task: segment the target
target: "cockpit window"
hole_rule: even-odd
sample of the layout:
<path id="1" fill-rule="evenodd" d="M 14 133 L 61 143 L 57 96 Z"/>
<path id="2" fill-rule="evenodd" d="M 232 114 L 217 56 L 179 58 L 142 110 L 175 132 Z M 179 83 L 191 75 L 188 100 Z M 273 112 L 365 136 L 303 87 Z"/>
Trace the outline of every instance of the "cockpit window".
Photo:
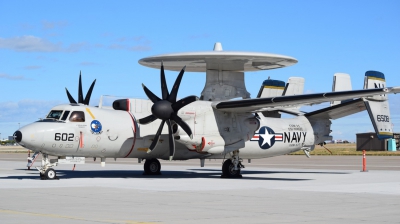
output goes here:
<path id="1" fill-rule="evenodd" d="M 58 120 L 60 118 L 63 111 L 61 110 L 51 110 L 49 114 L 48 114 L 46 118 Z"/>
<path id="2" fill-rule="evenodd" d="M 62 116 L 61 120 L 65 121 L 68 116 L 70 112 L 71 111 L 65 111 Z"/>
<path id="3" fill-rule="evenodd" d="M 83 111 L 75 111 L 71 112 L 71 117 L 70 115 L 69 121 L 74 122 L 84 122 L 85 120 L 85 116 Z"/>

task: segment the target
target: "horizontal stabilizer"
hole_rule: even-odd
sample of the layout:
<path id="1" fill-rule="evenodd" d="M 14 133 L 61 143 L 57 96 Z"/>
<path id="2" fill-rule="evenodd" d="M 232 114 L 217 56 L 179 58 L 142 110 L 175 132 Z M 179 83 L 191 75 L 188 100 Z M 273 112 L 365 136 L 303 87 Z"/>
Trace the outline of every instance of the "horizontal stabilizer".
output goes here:
<path id="1" fill-rule="evenodd" d="M 355 98 L 366 97 L 377 95 L 381 95 L 391 93 L 400 93 L 400 87 L 388 87 L 386 88 L 356 90 L 348 91 L 332 92 L 320 93 L 306 94 L 291 96 L 272 97 L 264 98 L 247 99 L 239 100 L 221 101 L 212 103 L 213 108 L 223 111 L 236 112 L 252 112 L 263 111 L 263 109 L 267 108 L 283 106 L 289 106 L 307 104 L 315 104 L 325 102 L 351 100 Z"/>

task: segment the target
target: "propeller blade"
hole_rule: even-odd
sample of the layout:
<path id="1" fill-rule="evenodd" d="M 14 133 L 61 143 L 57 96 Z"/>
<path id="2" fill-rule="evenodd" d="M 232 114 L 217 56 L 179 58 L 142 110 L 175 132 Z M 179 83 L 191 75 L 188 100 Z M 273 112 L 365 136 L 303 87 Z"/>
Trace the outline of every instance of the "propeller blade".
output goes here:
<path id="1" fill-rule="evenodd" d="M 193 139 L 193 135 L 191 130 L 188 124 L 184 121 L 175 113 L 174 112 L 171 116 L 171 119 L 175 121 L 188 135 L 191 139 Z"/>
<path id="2" fill-rule="evenodd" d="M 174 156 L 175 150 L 175 143 L 172 130 L 172 126 L 170 120 L 168 120 L 170 119 L 166 120 L 166 122 L 168 126 L 169 143 L 170 154 L 169 159 L 171 162 Z"/>
<path id="3" fill-rule="evenodd" d="M 176 99 L 180 84 L 186 67 L 185 65 L 182 70 L 180 72 L 176 80 L 169 96 L 168 99 L 169 102 L 174 103 L 176 102 Z"/>
<path id="4" fill-rule="evenodd" d="M 83 102 L 83 104 L 88 105 L 89 105 L 90 100 L 91 96 L 96 80 L 96 78 L 91 85 L 89 89 Z"/>
<path id="5" fill-rule="evenodd" d="M 72 103 L 76 103 L 75 104 L 77 103 L 73 97 L 71 95 L 67 89 L 66 87 L 66 92 L 69 100 L 71 104 Z"/>
<path id="6" fill-rule="evenodd" d="M 79 86 L 78 99 L 78 103 L 83 103 L 83 98 L 82 87 L 81 76 L 81 72 L 80 70 L 79 82 Z"/>
<path id="7" fill-rule="evenodd" d="M 181 99 L 175 103 L 174 103 L 171 105 L 174 111 L 175 112 L 179 111 L 181 108 L 195 101 L 199 100 L 199 98 L 198 97 L 193 95 L 194 96 L 189 96 L 182 99 Z"/>
<path id="8" fill-rule="evenodd" d="M 162 100 L 153 93 L 143 84 L 142 85 L 142 86 L 146 94 L 150 100 L 154 103 L 158 101 L 160 101 Z"/>
<path id="9" fill-rule="evenodd" d="M 162 99 L 164 100 L 168 99 L 169 95 L 169 93 L 165 77 L 163 62 L 161 62 L 161 75 L 160 73 L 161 79 L 161 83 Z"/>
<path id="10" fill-rule="evenodd" d="M 154 115 L 149 115 L 149 116 L 139 119 L 139 124 L 145 125 L 152 122 L 157 119 Z"/>
<path id="11" fill-rule="evenodd" d="M 150 153 L 157 145 L 162 131 L 165 121 L 166 120 L 163 120 L 160 125 L 158 130 L 153 140 L 153 141 L 148 150 L 147 153 Z"/>

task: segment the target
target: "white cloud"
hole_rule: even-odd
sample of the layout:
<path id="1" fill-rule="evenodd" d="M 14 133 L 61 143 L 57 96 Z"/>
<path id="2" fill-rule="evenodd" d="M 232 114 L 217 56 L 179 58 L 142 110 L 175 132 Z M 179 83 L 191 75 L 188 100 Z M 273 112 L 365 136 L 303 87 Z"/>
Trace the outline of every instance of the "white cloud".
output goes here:
<path id="1" fill-rule="evenodd" d="M 139 45 L 135 46 L 128 48 L 128 50 L 133 51 L 150 51 L 151 49 L 151 47 L 149 46 L 142 45 Z"/>
<path id="2" fill-rule="evenodd" d="M 12 101 L 4 102 L 0 102 L 0 123 L 7 122 L 13 122 L 11 121 L 20 122 L 32 122 L 38 120 L 38 118 L 44 118 L 50 110 L 54 106 L 64 103 L 61 101 L 48 101 L 38 100 L 26 99 L 16 102 L 10 102 Z"/>
<path id="3" fill-rule="evenodd" d="M 68 25 L 68 22 L 64 21 L 58 21 L 54 22 L 46 21 L 42 21 L 42 26 L 44 30 L 52 30 L 58 28 L 63 28 Z"/>
<path id="4" fill-rule="evenodd" d="M 93 62 L 84 61 L 84 62 L 79 63 L 79 65 L 84 66 L 90 66 L 99 65 L 97 63 Z"/>
<path id="5" fill-rule="evenodd" d="M 63 47 L 61 42 L 53 43 L 45 39 L 33 36 L 21 36 L 23 37 L 1 38 L 0 36 L 0 49 L 7 49 L 19 52 L 77 52 L 83 49 L 90 49 L 91 45 L 85 42 L 74 43 L 69 45 L 68 47 Z"/>
<path id="6" fill-rule="evenodd" d="M 29 35 L 29 36 L 16 37 L 8 38 L 0 38 L 0 48 L 13 50 L 19 52 L 55 52 L 60 51 L 62 50 L 61 43 L 51 43 L 51 42 L 41 38 Z"/>
<path id="7" fill-rule="evenodd" d="M 119 50 L 138 51 L 148 51 L 152 50 L 151 45 L 150 47 L 151 42 L 144 36 L 135 36 L 133 37 L 121 37 L 114 40 L 117 43 L 113 43 L 108 46 L 109 49 Z"/>
<path id="8" fill-rule="evenodd" d="M 29 66 L 24 66 L 23 68 L 27 70 L 33 70 L 42 68 L 42 66 L 38 66 L 33 65 Z"/>
<path id="9" fill-rule="evenodd" d="M 17 76 L 12 76 L 5 74 L 1 74 L 0 72 L 0 79 L 16 80 L 29 80 L 29 79 L 24 77 L 24 76 L 21 75 Z"/>

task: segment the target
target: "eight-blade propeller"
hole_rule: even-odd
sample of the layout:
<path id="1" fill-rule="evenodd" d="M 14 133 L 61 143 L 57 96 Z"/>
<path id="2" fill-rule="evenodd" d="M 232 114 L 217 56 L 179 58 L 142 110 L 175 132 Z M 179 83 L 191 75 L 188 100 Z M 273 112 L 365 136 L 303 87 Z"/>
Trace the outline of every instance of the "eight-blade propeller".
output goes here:
<path id="1" fill-rule="evenodd" d="M 85 99 L 83 99 L 82 86 L 81 77 L 81 73 L 80 71 L 79 82 L 78 99 L 78 103 L 84 104 L 85 105 L 89 105 L 90 98 L 96 81 L 96 79 L 94 80 L 89 89 L 86 95 Z M 77 104 L 77 103 L 66 88 L 66 92 L 70 103 L 74 103 Z"/>
<path id="2" fill-rule="evenodd" d="M 139 123 L 144 125 L 152 122 L 158 118 L 162 120 L 158 130 L 147 152 L 149 153 L 156 147 L 160 137 L 164 124 L 167 122 L 168 128 L 170 155 L 169 159 L 172 160 L 175 152 L 175 144 L 173 134 L 171 121 L 173 121 L 177 124 L 188 134 L 190 138 L 193 138 L 192 132 L 190 128 L 187 123 L 180 118 L 177 113 L 181 108 L 199 99 L 195 96 L 189 96 L 177 101 L 176 100 L 177 95 L 180 84 L 184 73 L 185 67 L 181 70 L 178 76 L 170 93 L 168 91 L 167 84 L 165 79 L 164 68 L 163 63 L 161 63 L 161 84 L 162 100 L 154 94 L 143 84 L 142 85 L 145 92 L 149 99 L 154 103 L 151 109 L 152 115 L 139 119 Z"/>

